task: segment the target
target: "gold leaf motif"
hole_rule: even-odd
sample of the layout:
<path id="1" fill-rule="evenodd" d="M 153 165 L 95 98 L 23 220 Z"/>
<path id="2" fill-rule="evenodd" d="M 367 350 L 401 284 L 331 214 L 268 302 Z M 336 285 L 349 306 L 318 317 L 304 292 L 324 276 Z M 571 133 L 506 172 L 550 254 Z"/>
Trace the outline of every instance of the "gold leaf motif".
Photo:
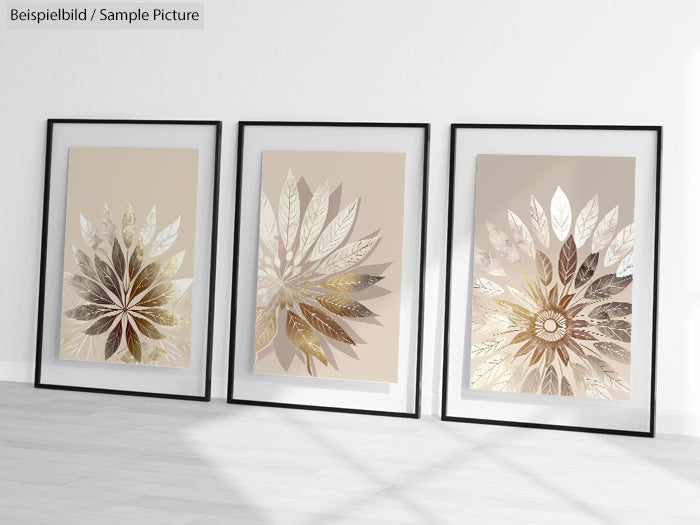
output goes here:
<path id="1" fill-rule="evenodd" d="M 495 339 L 490 339 L 479 344 L 475 344 L 471 346 L 471 357 L 482 357 L 494 353 L 502 348 L 507 338 L 497 338 Z"/>
<path id="2" fill-rule="evenodd" d="M 128 205 L 124 213 L 122 220 L 122 235 L 126 248 L 129 249 L 133 241 L 135 233 L 135 226 L 136 220 L 134 211 L 131 205 Z"/>
<path id="3" fill-rule="evenodd" d="M 376 315 L 361 303 L 349 298 L 341 296 L 326 294 L 322 294 L 315 297 L 318 303 L 332 313 L 344 317 L 357 318 L 368 317 L 372 317 Z"/>
<path id="4" fill-rule="evenodd" d="M 146 266 L 136 277 L 133 282 L 131 288 L 131 298 L 133 299 L 148 289 L 151 285 L 155 283 L 155 280 L 160 271 L 160 261 L 155 261 Z M 132 260 L 134 257 L 132 254 Z"/>
<path id="5" fill-rule="evenodd" d="M 163 265 L 160 274 L 158 278 L 160 281 L 164 280 L 169 279 L 177 272 L 183 262 L 186 250 L 182 250 L 168 259 Z"/>
<path id="6" fill-rule="evenodd" d="M 86 278 L 76 275 L 71 275 L 68 280 L 69 283 L 74 289 L 79 296 L 91 303 L 109 305 L 113 303 L 106 291 L 96 282 Z"/>
<path id="7" fill-rule="evenodd" d="M 169 303 L 178 297 L 180 291 L 177 286 L 175 286 L 173 282 L 166 282 L 155 286 L 148 291 L 138 303 L 138 306 L 145 307 L 163 306 Z"/>
<path id="8" fill-rule="evenodd" d="M 602 399 L 606 399 L 610 400 L 612 398 L 609 392 L 601 382 L 597 378 L 591 377 L 585 377 L 584 380 L 586 393 L 588 397 Z"/>
<path id="9" fill-rule="evenodd" d="M 141 362 L 142 356 L 142 347 L 140 339 L 136 330 L 132 325 L 129 320 L 126 324 L 126 337 L 127 347 L 132 356 L 136 359 L 137 362 Z"/>
<path id="10" fill-rule="evenodd" d="M 496 283 L 488 279 L 480 277 L 474 280 L 473 286 L 475 291 L 487 297 L 491 297 L 500 295 L 504 293 L 504 289 Z"/>
<path id="11" fill-rule="evenodd" d="M 99 319 L 94 323 L 86 329 L 84 331 L 85 334 L 93 336 L 101 334 L 107 331 L 111 326 L 117 314 L 108 316 Z"/>
<path id="12" fill-rule="evenodd" d="M 155 340 L 160 339 L 164 339 L 166 336 L 161 333 L 154 325 L 147 320 L 138 316 L 132 316 L 133 321 L 140 332 L 147 337 Z"/>
<path id="13" fill-rule="evenodd" d="M 587 358 L 589 363 L 592 365 L 593 369 L 599 376 L 602 380 L 605 386 L 623 392 L 629 392 L 629 386 L 619 373 L 606 362 L 593 355 L 588 355 Z"/>
<path id="14" fill-rule="evenodd" d="M 288 309 L 286 323 L 286 334 L 290 341 L 306 355 L 316 357 L 322 363 L 327 366 L 328 362 L 327 358 L 316 337 L 311 327 L 303 318 L 292 311 Z"/>
<path id="15" fill-rule="evenodd" d="M 181 318 L 167 310 L 160 308 L 146 308 L 138 311 L 138 314 L 143 316 L 156 323 L 165 326 L 174 326 L 182 322 Z"/>
<path id="16" fill-rule="evenodd" d="M 628 321 L 615 319 L 617 320 L 608 320 L 599 322 L 596 328 L 602 334 L 613 339 L 620 341 L 627 342 L 631 342 L 631 325 Z"/>
<path id="17" fill-rule="evenodd" d="M 552 229 L 555 235 L 560 241 L 564 241 L 567 237 L 571 228 L 572 215 L 571 211 L 571 207 L 568 199 L 562 188 L 558 186 L 552 198 L 550 208 Z"/>
<path id="18" fill-rule="evenodd" d="M 604 320 L 627 316 L 632 313 L 632 304 L 627 302 L 612 302 L 608 303 L 605 303 L 593 309 L 587 316 L 593 319 Z"/>
<path id="19" fill-rule="evenodd" d="M 596 350 L 606 357 L 610 358 L 622 363 L 629 364 L 630 362 L 630 350 L 615 343 L 607 342 L 595 342 L 594 346 Z"/>
<path id="20" fill-rule="evenodd" d="M 143 249 L 140 243 L 139 243 L 134 250 L 129 258 L 129 278 L 133 280 L 136 275 L 141 269 L 144 257 Z"/>
<path id="21" fill-rule="evenodd" d="M 300 216 L 300 201 L 297 186 L 292 171 L 289 170 L 279 199 L 278 210 L 279 230 L 282 242 L 286 250 L 291 251 L 294 242 L 298 231 Z"/>
<path id="22" fill-rule="evenodd" d="M 622 277 L 631 276 L 634 270 L 633 255 L 633 251 L 626 256 L 622 259 L 616 271 L 616 277 Z"/>
<path id="23" fill-rule="evenodd" d="M 350 293 L 363 290 L 375 284 L 384 278 L 383 276 L 375 276 L 363 274 L 347 273 L 340 273 L 325 278 L 319 282 L 319 285 L 331 291 L 341 293 Z"/>
<path id="24" fill-rule="evenodd" d="M 478 367 L 473 372 L 471 378 L 471 388 L 476 389 L 481 389 L 493 382 L 502 373 L 509 362 L 509 358 L 507 354 L 501 354 L 490 359 Z"/>
<path id="25" fill-rule="evenodd" d="M 121 343 L 122 335 L 122 323 L 123 322 L 119 321 L 114 328 L 110 333 L 107 339 L 105 346 L 105 352 L 104 359 L 108 360 L 115 354 L 119 347 Z"/>
<path id="26" fill-rule="evenodd" d="M 577 248 L 581 248 L 592 234 L 598 219 L 599 209 L 598 196 L 594 194 L 594 197 L 586 204 L 577 217 L 574 228 L 574 240 Z"/>
<path id="27" fill-rule="evenodd" d="M 327 337 L 345 343 L 353 345 L 356 343 L 353 340 L 340 324 L 336 322 L 333 318 L 322 310 L 306 303 L 299 303 L 299 308 L 306 319 L 315 329 Z"/>
<path id="28" fill-rule="evenodd" d="M 105 236 L 108 245 L 112 245 L 116 236 L 116 225 L 113 217 L 107 205 L 108 204 L 104 204 L 102 219 L 102 226 Z"/>
<path id="29" fill-rule="evenodd" d="M 622 291 L 632 282 L 632 276 L 618 277 L 614 274 L 607 274 L 598 279 L 597 279 L 590 284 L 585 293 L 585 297 L 588 299 L 605 299 Z"/>
<path id="30" fill-rule="evenodd" d="M 266 314 L 256 315 L 255 338 L 255 351 L 256 353 L 268 347 L 278 332 L 277 317 L 275 310 Z"/>
<path id="31" fill-rule="evenodd" d="M 124 279 L 125 269 L 126 263 L 124 255 L 118 240 L 116 238 L 113 240 L 112 255 L 112 264 L 114 265 L 114 269 L 120 281 Z"/>

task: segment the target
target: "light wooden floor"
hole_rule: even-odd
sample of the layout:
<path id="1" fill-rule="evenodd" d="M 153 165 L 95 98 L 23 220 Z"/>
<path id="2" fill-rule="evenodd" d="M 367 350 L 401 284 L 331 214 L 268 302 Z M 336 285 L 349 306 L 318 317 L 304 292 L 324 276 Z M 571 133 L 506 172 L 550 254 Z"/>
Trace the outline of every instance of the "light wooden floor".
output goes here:
<path id="1" fill-rule="evenodd" d="M 227 405 L 221 400 L 205 403 L 40 390 L 24 384 L 0 383 L 0 523 L 5 524 L 238 524 L 466 524 L 492 523 L 623 524 L 700 523 L 700 440 L 668 435 L 649 439 L 445 423 L 434 417 L 413 420 Z"/>

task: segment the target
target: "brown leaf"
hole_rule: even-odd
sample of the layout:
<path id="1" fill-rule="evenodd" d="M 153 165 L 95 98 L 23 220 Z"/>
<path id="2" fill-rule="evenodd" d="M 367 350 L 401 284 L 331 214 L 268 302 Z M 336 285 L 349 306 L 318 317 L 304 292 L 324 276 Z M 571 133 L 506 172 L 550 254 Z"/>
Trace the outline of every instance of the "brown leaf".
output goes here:
<path id="1" fill-rule="evenodd" d="M 564 339 L 565 345 L 568 349 L 572 351 L 581 357 L 585 357 L 585 352 L 581 345 L 574 340 L 570 338 Z"/>
<path id="2" fill-rule="evenodd" d="M 120 281 L 124 279 L 125 268 L 126 264 L 124 254 L 119 243 L 116 237 L 113 242 L 112 253 L 112 262 L 114 266 L 115 271 Z"/>
<path id="3" fill-rule="evenodd" d="M 569 294 L 562 296 L 559 302 L 559 306 L 564 309 L 569 305 L 574 296 L 574 294 Z"/>
<path id="4" fill-rule="evenodd" d="M 132 319 L 140 332 L 147 337 L 151 339 L 163 339 L 167 337 L 160 332 L 152 323 L 145 319 L 136 316 L 132 316 Z"/>
<path id="5" fill-rule="evenodd" d="M 340 324 L 339 324 L 321 309 L 305 303 L 300 303 L 299 307 L 306 320 L 317 330 L 326 336 L 335 340 L 349 344 L 354 345 L 355 343 Z"/>
<path id="6" fill-rule="evenodd" d="M 341 296 L 327 294 L 316 296 L 316 301 L 329 311 L 334 314 L 345 317 L 372 317 L 377 315 L 362 304 L 352 299 Z"/>
<path id="7" fill-rule="evenodd" d="M 519 343 L 530 340 L 531 339 L 531 335 L 527 332 L 523 331 L 516 334 L 512 340 L 509 344 L 511 345 Z"/>
<path id="8" fill-rule="evenodd" d="M 549 285 L 552 279 L 553 271 L 551 262 L 548 256 L 541 251 L 537 249 L 536 262 L 536 266 L 539 278 L 545 286 Z"/>
<path id="9" fill-rule="evenodd" d="M 632 313 L 632 304 L 627 302 L 609 302 L 601 305 L 593 309 L 588 315 L 590 318 L 595 319 L 605 320 L 620 317 L 624 317 Z"/>
<path id="10" fill-rule="evenodd" d="M 537 346 L 534 351 L 531 359 L 529 365 L 530 366 L 537 364 L 541 359 L 543 356 L 545 352 L 545 348 L 541 346 Z"/>
<path id="11" fill-rule="evenodd" d="M 568 366 L 569 362 L 570 359 L 567 351 L 561 347 L 557 347 L 556 350 L 558 355 L 562 362 L 565 366 Z"/>
<path id="12" fill-rule="evenodd" d="M 572 396 L 574 395 L 573 390 L 570 383 L 566 377 L 562 376 L 561 381 L 560 391 L 560 395 L 565 396 Z"/>
<path id="13" fill-rule="evenodd" d="M 548 298 L 547 300 L 550 307 L 555 307 L 558 303 L 558 286 L 555 284 L 549 292 L 548 294 Z"/>
<path id="14" fill-rule="evenodd" d="M 137 361 L 137 362 L 141 362 L 142 356 L 142 348 L 139 336 L 137 331 L 132 325 L 130 321 L 126 323 L 126 340 L 129 351 L 132 355 Z"/>
<path id="15" fill-rule="evenodd" d="M 276 309 L 265 315 L 256 315 L 255 338 L 255 352 L 262 350 L 270 344 L 278 332 Z"/>
<path id="16" fill-rule="evenodd" d="M 602 334 L 616 340 L 627 342 L 631 342 L 631 330 L 632 326 L 630 322 L 623 320 L 610 320 L 606 321 L 602 321 L 596 325 L 597 330 Z"/>
<path id="17" fill-rule="evenodd" d="M 148 309 L 139 310 L 137 313 L 147 318 L 153 322 L 165 326 L 174 326 L 181 323 L 182 319 L 178 316 L 166 310 L 161 308 L 146 308 Z"/>
<path id="18" fill-rule="evenodd" d="M 111 326 L 117 314 L 115 314 L 110 316 L 106 316 L 100 319 L 99 319 L 85 330 L 84 331 L 85 334 L 93 336 L 101 334 L 107 331 Z"/>
<path id="19" fill-rule="evenodd" d="M 129 259 L 129 276 L 131 280 L 141 269 L 144 257 L 143 247 L 140 242 L 134 250 Z"/>
<path id="20" fill-rule="evenodd" d="M 514 357 L 520 357 L 528 354 L 530 351 L 535 345 L 534 341 L 531 339 L 519 348 Z"/>
<path id="21" fill-rule="evenodd" d="M 315 335 L 312 328 L 303 318 L 292 311 L 288 309 L 286 323 L 286 333 L 289 340 L 307 356 L 314 356 L 327 367 L 328 360 Z"/>
<path id="22" fill-rule="evenodd" d="M 630 275 L 622 277 L 617 277 L 615 273 L 605 275 L 594 281 L 589 285 L 585 293 L 585 298 L 590 299 L 605 299 L 622 291 L 632 282 L 632 276 Z"/>
<path id="23" fill-rule="evenodd" d="M 118 349 L 121 342 L 122 336 L 122 323 L 123 322 L 119 321 L 114 328 L 110 333 L 106 341 L 105 348 L 105 361 L 109 360 L 114 354 Z"/>
<path id="24" fill-rule="evenodd" d="M 93 268 L 92 263 L 89 257 L 82 251 L 74 246 L 72 248 L 73 252 L 73 256 L 76 263 L 84 275 L 89 278 L 93 280 L 99 280 Z"/>
<path id="25" fill-rule="evenodd" d="M 156 261 L 147 265 L 136 277 L 131 287 L 131 298 L 138 296 L 150 287 L 154 283 L 156 278 L 160 271 L 160 263 Z"/>
<path id="26" fill-rule="evenodd" d="M 554 366 L 551 365 L 547 367 L 544 375 L 542 383 L 542 393 L 549 395 L 559 395 L 559 379 L 558 375 Z M 569 238 L 573 239 L 572 237 Z"/>
<path id="27" fill-rule="evenodd" d="M 595 342 L 594 346 L 598 352 L 605 356 L 622 363 L 629 364 L 630 362 L 630 350 L 612 342 Z"/>
<path id="28" fill-rule="evenodd" d="M 105 307 L 93 304 L 85 304 L 66 311 L 65 316 L 73 319 L 86 321 L 94 319 L 105 315 L 111 311 Z"/>
<path id="29" fill-rule="evenodd" d="M 582 340 L 597 340 L 597 337 L 590 333 L 582 330 L 574 329 L 570 331 L 571 338 L 572 337 Z"/>
<path id="30" fill-rule="evenodd" d="M 599 258 L 599 252 L 589 254 L 581 265 L 576 275 L 575 282 L 575 287 L 578 288 L 587 283 L 593 276 L 596 270 Z"/>
<path id="31" fill-rule="evenodd" d="M 164 306 L 176 298 L 180 290 L 173 282 L 165 282 L 150 289 L 138 302 L 138 306 L 147 307 Z"/>
<path id="32" fill-rule="evenodd" d="M 577 248 L 573 236 L 569 234 L 560 251 L 558 270 L 559 278 L 562 284 L 565 285 L 572 279 L 576 271 L 577 259 Z"/>
<path id="33" fill-rule="evenodd" d="M 348 293 L 360 291 L 373 285 L 384 278 L 383 276 L 375 276 L 362 274 L 344 273 L 330 276 L 322 280 L 319 285 L 331 291 L 341 293 Z"/>
<path id="34" fill-rule="evenodd" d="M 570 318 L 572 318 L 579 314 L 584 308 L 590 304 L 591 303 L 579 302 L 572 307 L 566 311 L 566 316 Z"/>
<path id="35" fill-rule="evenodd" d="M 107 293 L 97 282 L 78 275 L 72 275 L 69 279 L 69 283 L 80 297 L 92 303 L 109 305 L 114 304 Z"/>
<path id="36" fill-rule="evenodd" d="M 103 286 L 118 298 L 121 298 L 119 281 L 116 275 L 110 266 L 96 255 L 95 254 L 94 260 L 96 271 L 99 279 Z"/>

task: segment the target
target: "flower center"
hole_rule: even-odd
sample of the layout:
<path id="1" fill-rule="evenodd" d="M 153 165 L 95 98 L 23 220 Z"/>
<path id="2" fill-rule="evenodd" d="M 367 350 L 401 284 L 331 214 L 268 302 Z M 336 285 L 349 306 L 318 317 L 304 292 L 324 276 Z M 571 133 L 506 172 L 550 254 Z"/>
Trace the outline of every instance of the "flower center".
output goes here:
<path id="1" fill-rule="evenodd" d="M 535 335 L 539 338 L 549 342 L 554 342 L 563 338 L 566 334 L 566 318 L 561 314 L 555 311 L 549 310 L 545 310 L 537 315 L 534 326 Z"/>

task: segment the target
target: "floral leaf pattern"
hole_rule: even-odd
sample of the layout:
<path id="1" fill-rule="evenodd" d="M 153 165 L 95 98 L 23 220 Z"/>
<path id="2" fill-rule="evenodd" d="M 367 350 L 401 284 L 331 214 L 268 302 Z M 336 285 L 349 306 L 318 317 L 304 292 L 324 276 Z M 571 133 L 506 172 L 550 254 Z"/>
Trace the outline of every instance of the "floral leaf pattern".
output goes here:
<path id="1" fill-rule="evenodd" d="M 619 230 L 620 206 L 615 206 L 599 220 L 600 199 L 598 194 L 588 196 L 581 208 L 573 210 L 568 194 L 562 184 L 553 188 L 548 215 L 535 194 L 520 207 L 505 208 L 499 220 L 490 212 L 490 219 L 476 226 L 483 229 L 481 239 L 488 236 L 493 252 L 474 247 L 474 265 L 469 385 L 473 389 L 532 394 L 586 397 L 597 399 L 629 399 L 629 365 L 631 360 L 632 312 L 629 290 L 633 280 L 632 253 L 633 223 Z M 530 212 L 530 229 L 523 223 L 518 214 Z M 617 264 L 618 271 L 613 273 L 609 267 Z"/>
<path id="2" fill-rule="evenodd" d="M 170 279 L 179 271 L 185 255 L 184 250 L 170 257 L 163 263 L 156 258 L 169 250 L 176 240 L 180 222 L 179 218 L 154 238 L 156 223 L 156 207 L 144 219 L 137 238 L 137 216 L 131 205 L 127 206 L 123 214 L 121 231 L 117 233 L 116 224 L 106 203 L 101 220 L 102 231 L 98 231 L 84 216 L 79 216 L 82 237 L 92 253 L 92 261 L 81 248 L 73 247 L 73 257 L 80 273 L 66 275 L 64 290 L 64 305 L 77 304 L 64 310 L 64 330 L 61 345 L 69 358 L 116 362 L 122 362 L 162 366 L 187 366 L 189 362 L 189 332 L 187 314 L 191 308 L 192 278 Z M 149 248 L 149 256 L 144 256 L 144 248 Z M 183 329 L 187 336 L 184 343 Z"/>
<path id="3" fill-rule="evenodd" d="M 326 366 L 336 362 L 333 355 L 336 350 L 347 352 L 348 345 L 354 349 L 360 342 L 349 327 L 353 321 L 378 317 L 366 305 L 351 296 L 359 292 L 379 290 L 376 285 L 383 279 L 382 275 L 360 272 L 360 265 L 369 259 L 374 249 L 381 240 L 380 232 L 355 240 L 351 240 L 360 202 L 358 198 L 345 205 L 334 216 L 330 209 L 330 190 L 328 180 L 324 179 L 315 189 L 307 203 L 302 200 L 300 188 L 306 183 L 303 177 L 298 179 L 290 169 L 281 189 L 279 203 L 276 214 L 264 193 L 261 198 L 255 341 L 255 350 L 258 361 L 273 355 L 278 345 L 290 344 L 295 350 L 295 359 L 301 359 L 305 364 L 308 375 L 317 376 L 317 366 Z M 275 224 L 279 228 L 280 244 L 275 241 Z"/>

